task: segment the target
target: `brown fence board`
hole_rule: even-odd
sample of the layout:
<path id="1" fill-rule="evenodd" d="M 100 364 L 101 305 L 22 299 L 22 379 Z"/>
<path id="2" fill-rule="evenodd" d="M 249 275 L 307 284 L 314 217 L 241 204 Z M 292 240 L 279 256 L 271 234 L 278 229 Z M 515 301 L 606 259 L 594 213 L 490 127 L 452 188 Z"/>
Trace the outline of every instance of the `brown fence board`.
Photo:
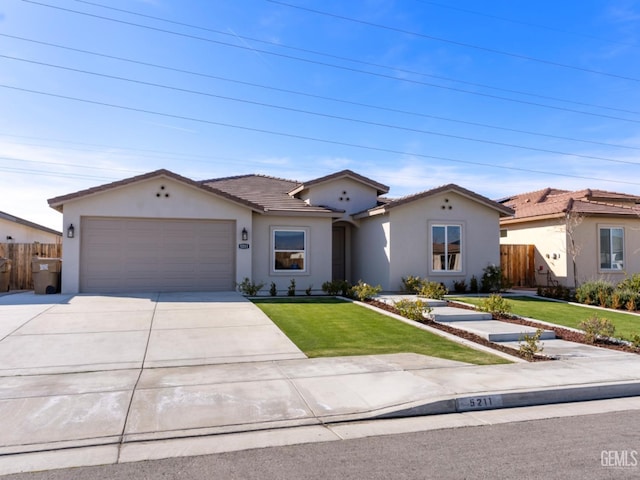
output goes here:
<path id="1" fill-rule="evenodd" d="M 534 260 L 535 249 L 535 245 L 500 245 L 501 267 L 503 273 L 513 286 L 528 287 L 532 287 L 536 286 L 535 275 L 535 258 Z"/>
<path id="2" fill-rule="evenodd" d="M 54 258 L 61 258 L 62 250 L 61 244 L 48 244 L 36 243 L 30 244 L 8 243 L 0 243 L 0 257 L 12 260 L 12 266 L 10 278 L 10 290 L 29 290 L 34 288 L 31 267 L 31 263 L 34 256 Z"/>

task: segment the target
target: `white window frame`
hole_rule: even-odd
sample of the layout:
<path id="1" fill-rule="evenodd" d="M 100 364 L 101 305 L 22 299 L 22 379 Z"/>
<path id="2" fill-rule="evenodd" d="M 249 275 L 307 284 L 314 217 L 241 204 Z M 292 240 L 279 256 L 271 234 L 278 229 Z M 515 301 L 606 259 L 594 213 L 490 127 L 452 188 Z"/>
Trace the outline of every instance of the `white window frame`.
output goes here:
<path id="1" fill-rule="evenodd" d="M 429 233 L 428 237 L 429 245 L 429 270 L 432 274 L 441 275 L 460 274 L 464 272 L 465 247 L 464 232 L 464 227 L 463 223 L 457 222 L 434 222 L 429 224 Z M 443 270 L 434 268 L 434 238 L 433 229 L 436 227 L 445 227 L 445 240 L 444 244 L 445 250 L 443 255 L 448 256 L 447 243 L 447 227 L 458 227 L 460 230 L 460 247 L 458 269 L 448 269 L 448 262 L 445 261 L 446 269 Z"/>
<path id="2" fill-rule="evenodd" d="M 617 225 L 606 225 L 598 225 L 598 270 L 604 272 L 617 272 L 621 273 L 624 271 L 626 259 L 626 245 L 625 230 L 623 226 Z M 611 234 L 612 230 L 622 230 L 622 260 L 618 262 L 611 258 L 609 262 L 609 267 L 602 267 L 602 230 L 609 230 L 608 241 L 610 254 L 613 254 L 613 243 Z"/>
<path id="3" fill-rule="evenodd" d="M 289 275 L 309 274 L 309 261 L 310 257 L 309 252 L 309 227 L 285 226 L 272 226 L 270 236 L 271 240 L 270 245 L 270 270 L 272 274 L 281 275 Z M 276 269 L 276 254 L 275 241 L 276 233 L 281 231 L 298 232 L 302 232 L 304 235 L 304 250 L 298 252 L 302 252 L 304 261 L 303 262 L 304 268 L 296 269 Z M 277 251 L 297 252 L 299 251 L 288 249 L 286 250 L 279 250 Z"/>

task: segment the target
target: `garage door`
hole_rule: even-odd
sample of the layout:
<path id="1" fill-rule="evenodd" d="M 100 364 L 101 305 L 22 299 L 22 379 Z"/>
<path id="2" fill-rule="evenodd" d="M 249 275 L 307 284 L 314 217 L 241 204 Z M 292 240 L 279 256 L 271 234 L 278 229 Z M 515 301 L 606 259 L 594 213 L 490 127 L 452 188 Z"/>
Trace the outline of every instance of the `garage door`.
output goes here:
<path id="1" fill-rule="evenodd" d="M 233 290 L 235 277 L 235 221 L 207 221 L 201 220 L 106 218 L 84 217 L 81 224 L 80 291 L 94 293 L 168 291 L 224 291 Z"/>

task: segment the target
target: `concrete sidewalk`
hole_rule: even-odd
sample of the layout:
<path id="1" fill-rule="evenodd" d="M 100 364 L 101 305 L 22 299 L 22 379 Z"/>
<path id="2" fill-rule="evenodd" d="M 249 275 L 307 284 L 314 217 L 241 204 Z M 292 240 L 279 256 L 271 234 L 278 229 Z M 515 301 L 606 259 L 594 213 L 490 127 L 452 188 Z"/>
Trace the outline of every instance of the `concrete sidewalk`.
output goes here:
<path id="1" fill-rule="evenodd" d="M 635 354 L 547 362 L 476 366 L 413 354 L 307 359 L 286 339 L 268 329 L 275 326 L 252 304 L 235 293 L 217 299 L 206 294 L 177 294 L 173 297 L 148 295 L 120 297 L 59 296 L 58 303 L 6 303 L 0 307 L 0 325 L 5 325 L 0 347 L 0 415 L 4 422 L 0 437 L 0 474 L 75 466 L 127 462 L 296 443 L 336 440 L 345 436 L 345 426 L 376 419 L 376 427 L 368 427 L 379 434 L 387 418 L 429 415 L 413 425 L 442 425 L 441 415 L 595 399 L 640 396 L 640 362 Z M 53 350 L 52 354 L 33 347 L 18 362 L 11 355 L 22 355 L 15 342 L 27 339 Z M 227 324 L 226 317 L 262 331 L 269 341 L 252 341 L 250 331 Z M 230 344 L 237 345 L 247 335 L 249 348 L 232 357 Z M 121 361 L 107 353 L 121 341 Z M 74 357 L 55 345 L 54 338 L 81 357 Z M 38 357 L 45 356 L 58 361 L 54 367 Z M 139 332 L 146 332 L 146 342 L 138 339 Z M 108 333 L 127 334 L 110 338 Z M 79 347 L 86 342 L 91 348 Z"/>

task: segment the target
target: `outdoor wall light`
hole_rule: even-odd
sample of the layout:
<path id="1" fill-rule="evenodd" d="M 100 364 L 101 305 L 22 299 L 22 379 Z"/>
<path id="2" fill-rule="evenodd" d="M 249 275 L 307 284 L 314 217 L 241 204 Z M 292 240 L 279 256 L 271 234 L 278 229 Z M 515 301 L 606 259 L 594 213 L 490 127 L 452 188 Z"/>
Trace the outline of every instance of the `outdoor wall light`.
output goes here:
<path id="1" fill-rule="evenodd" d="M 74 224 L 70 224 L 67 230 L 67 237 L 70 238 L 74 238 L 75 234 L 75 229 L 73 225 Z"/>
<path id="2" fill-rule="evenodd" d="M 248 232 L 246 228 L 243 228 L 241 233 L 241 237 L 242 241 L 247 241 L 248 239 Z"/>

